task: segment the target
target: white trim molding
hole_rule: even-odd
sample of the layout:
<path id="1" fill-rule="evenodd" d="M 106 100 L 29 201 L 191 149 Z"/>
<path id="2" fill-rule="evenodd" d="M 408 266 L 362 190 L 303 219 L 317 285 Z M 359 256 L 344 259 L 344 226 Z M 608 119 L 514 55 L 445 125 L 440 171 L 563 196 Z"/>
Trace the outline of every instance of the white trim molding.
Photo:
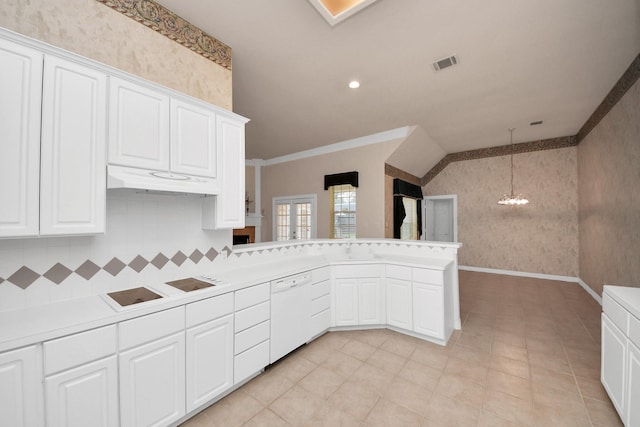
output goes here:
<path id="1" fill-rule="evenodd" d="M 578 277 L 567 276 L 538 273 L 527 272 L 507 270 L 489 268 L 459 265 L 459 270 L 496 274 L 535 278 L 547 280 L 551 280 L 575 283 L 579 284 L 595 301 L 602 305 L 602 297 L 598 294 L 582 280 Z"/>
<path id="2" fill-rule="evenodd" d="M 340 142 L 319 147 L 294 153 L 261 161 L 262 166 L 268 166 L 298 160 L 341 151 L 365 146 L 394 140 L 399 139 L 405 139 L 409 134 L 412 129 L 411 125 L 399 128 Z"/>

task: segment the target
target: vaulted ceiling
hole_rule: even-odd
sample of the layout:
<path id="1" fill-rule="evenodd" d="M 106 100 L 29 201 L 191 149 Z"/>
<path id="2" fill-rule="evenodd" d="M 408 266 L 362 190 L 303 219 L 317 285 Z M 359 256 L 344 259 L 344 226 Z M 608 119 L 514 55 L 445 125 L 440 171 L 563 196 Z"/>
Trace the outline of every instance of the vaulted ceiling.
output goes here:
<path id="1" fill-rule="evenodd" d="M 233 48 L 233 110 L 251 119 L 246 131 L 247 157 L 267 159 L 406 126 L 416 127 L 409 148 L 395 156 L 400 164 L 417 158 L 508 144 L 510 127 L 515 127 L 514 143 L 576 134 L 640 51 L 640 0 L 541 0 L 533 1 L 489 0 L 478 2 L 451 0 L 381 0 L 332 27 L 307 0 L 157 0 L 160 3 Z M 431 63 L 456 53 L 459 65 L 436 72 Z M 428 159 L 422 172 L 419 165 L 410 165 L 419 176 L 440 159 Z M 346 85 L 352 80 L 360 80 L 360 88 L 353 90 Z M 529 126 L 535 120 L 544 120 L 542 125 Z"/>

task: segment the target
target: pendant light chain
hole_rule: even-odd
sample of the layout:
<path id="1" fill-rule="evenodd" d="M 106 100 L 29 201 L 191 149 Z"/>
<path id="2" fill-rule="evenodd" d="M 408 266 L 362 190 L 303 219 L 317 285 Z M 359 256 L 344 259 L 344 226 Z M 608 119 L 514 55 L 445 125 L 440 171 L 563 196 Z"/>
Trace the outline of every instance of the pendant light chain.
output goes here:
<path id="1" fill-rule="evenodd" d="M 510 195 L 505 194 L 498 202 L 499 205 L 515 206 L 520 205 L 525 205 L 529 203 L 528 199 L 522 196 L 522 194 L 515 195 L 513 190 L 514 172 L 514 165 L 513 161 L 514 155 L 515 150 L 513 140 L 513 132 L 516 128 L 509 128 L 510 136 Z"/>

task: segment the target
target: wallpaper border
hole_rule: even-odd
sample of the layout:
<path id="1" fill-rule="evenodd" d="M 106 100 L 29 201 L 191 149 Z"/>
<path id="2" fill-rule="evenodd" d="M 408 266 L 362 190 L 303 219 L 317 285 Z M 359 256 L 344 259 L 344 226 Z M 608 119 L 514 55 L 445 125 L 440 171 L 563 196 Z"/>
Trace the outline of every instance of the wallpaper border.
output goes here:
<path id="1" fill-rule="evenodd" d="M 583 125 L 576 135 L 578 144 L 588 135 L 619 101 L 640 77 L 640 53 L 634 60 L 601 103 Z"/>
<path id="2" fill-rule="evenodd" d="M 619 101 L 640 77 L 640 54 L 638 54 L 627 69 L 597 108 L 583 125 L 576 135 L 522 143 L 514 145 L 514 154 L 569 147 L 577 145 L 588 135 Z M 506 155 L 510 154 L 509 145 L 460 152 L 448 154 L 421 178 L 421 185 L 425 186 L 449 164 L 453 162 Z"/>
<path id="3" fill-rule="evenodd" d="M 395 178 L 401 179 L 415 185 L 421 185 L 421 179 L 418 177 L 402 170 L 398 168 L 387 163 L 385 163 L 385 175 Z"/>
<path id="4" fill-rule="evenodd" d="M 232 49 L 194 25 L 152 0 L 96 0 L 99 2 L 152 29 L 223 67 L 232 70 Z"/>
<path id="5" fill-rule="evenodd" d="M 501 146 L 497 146 L 448 154 L 429 171 L 421 180 L 422 187 L 427 184 L 449 164 L 453 162 L 472 160 L 508 155 L 512 153 L 511 145 L 505 145 Z M 520 143 L 513 145 L 513 153 L 517 154 L 563 148 L 571 147 L 577 145 L 577 140 L 575 136 L 567 136 Z"/>

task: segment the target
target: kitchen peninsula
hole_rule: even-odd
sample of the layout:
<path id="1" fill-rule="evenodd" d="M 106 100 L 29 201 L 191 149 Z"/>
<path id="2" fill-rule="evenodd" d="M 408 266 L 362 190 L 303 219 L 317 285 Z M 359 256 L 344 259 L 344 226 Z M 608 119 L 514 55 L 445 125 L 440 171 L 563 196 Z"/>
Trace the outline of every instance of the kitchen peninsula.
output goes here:
<path id="1" fill-rule="evenodd" d="M 248 381 L 281 356 L 269 352 L 281 331 L 275 328 L 283 309 L 274 310 L 277 292 L 286 282 L 291 289 L 306 289 L 299 304 L 308 310 L 299 321 L 300 342 L 284 343 L 294 348 L 312 340 L 330 330 L 374 328 L 387 328 L 445 345 L 454 329 L 460 329 L 457 262 L 457 251 L 461 244 L 377 239 L 317 240 L 256 244 L 237 247 L 201 280 L 211 280 L 213 286 L 186 292 L 165 283 L 150 283 L 145 287 L 163 297 L 117 309 L 102 294 L 0 313 L 0 364 L 12 367 L 11 396 L 22 395 L 22 407 L 9 408 L 34 419 L 33 425 L 44 425 L 43 419 L 59 418 L 60 406 L 42 403 L 66 400 L 64 407 L 67 416 L 82 413 L 83 420 L 104 417 L 122 425 L 172 425 L 186 419 Z M 96 392 L 95 405 L 81 405 L 79 395 Z M 149 407 L 142 403 L 150 399 L 165 403 Z M 17 401 L 3 396 L 2 402 Z M 157 387 L 158 381 L 168 386 Z"/>

